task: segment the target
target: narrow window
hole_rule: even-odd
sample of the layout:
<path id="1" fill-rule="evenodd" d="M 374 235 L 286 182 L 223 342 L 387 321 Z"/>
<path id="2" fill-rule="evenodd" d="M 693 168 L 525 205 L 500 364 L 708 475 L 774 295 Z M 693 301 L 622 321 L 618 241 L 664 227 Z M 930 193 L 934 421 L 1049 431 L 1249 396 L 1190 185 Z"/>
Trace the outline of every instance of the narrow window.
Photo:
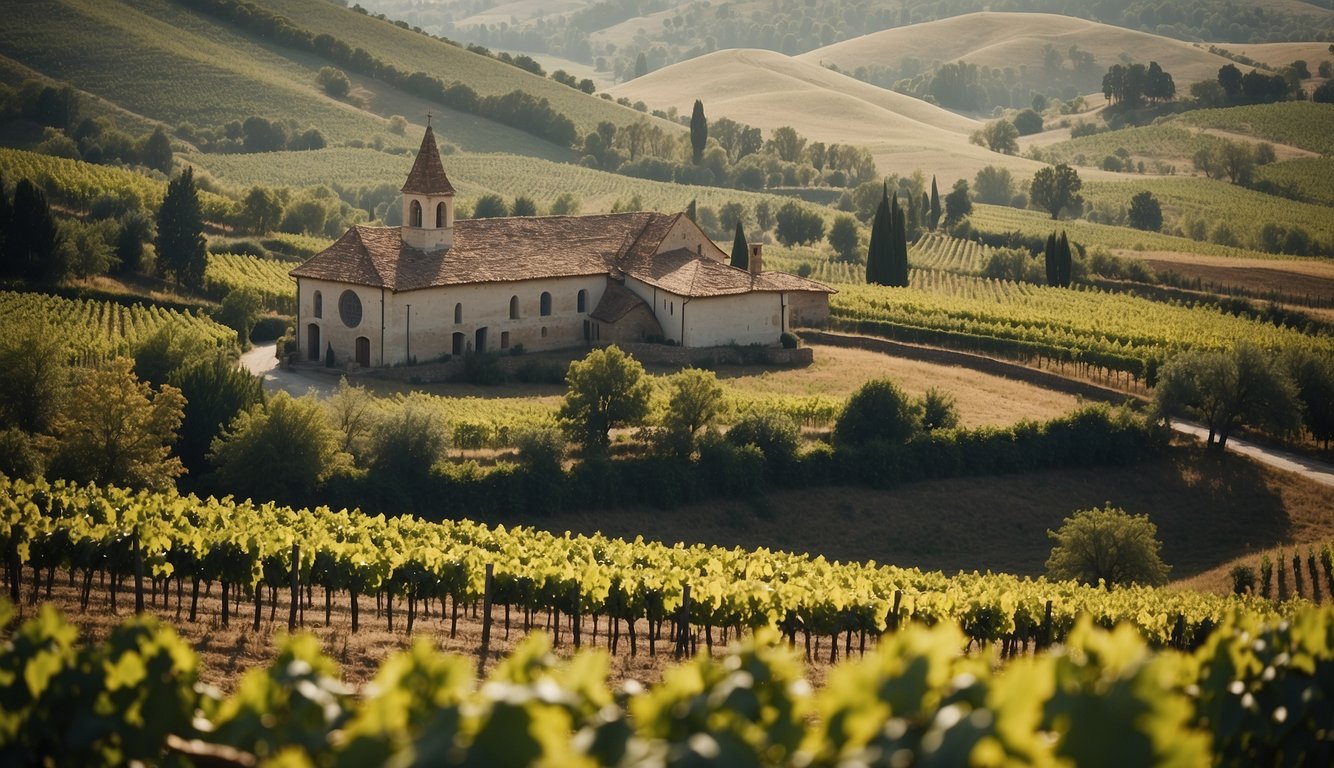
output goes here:
<path id="1" fill-rule="evenodd" d="M 586 312 L 587 298 L 587 290 L 580 290 L 577 295 L 577 312 L 582 313 Z"/>
<path id="2" fill-rule="evenodd" d="M 313 316 L 316 318 L 322 318 L 322 293 L 318 290 L 313 293 Z"/>
<path id="3" fill-rule="evenodd" d="M 443 228 L 445 225 L 445 204 L 442 202 L 437 204 L 436 209 L 436 219 L 435 228 Z"/>
<path id="4" fill-rule="evenodd" d="M 548 330 L 546 326 L 542 326 L 544 327 L 541 327 L 540 334 L 542 338 L 546 338 L 548 333 Z"/>
<path id="5" fill-rule="evenodd" d="M 422 209 L 420 203 L 415 200 L 411 201 L 409 222 L 411 227 L 421 228 L 422 224 Z"/>
<path id="6" fill-rule="evenodd" d="M 519 319 L 520 317 L 519 300 L 517 296 L 512 296 L 510 300 L 509 311 L 509 315 L 510 319 Z"/>
<path id="7" fill-rule="evenodd" d="M 463 311 L 461 303 L 456 303 L 454 310 L 454 324 L 461 324 L 463 321 Z"/>
<path id="8" fill-rule="evenodd" d="M 552 298 L 550 292 L 543 292 L 540 297 L 540 316 L 547 316 L 551 314 L 552 310 Z"/>
<path id="9" fill-rule="evenodd" d="M 501 333 L 501 340 L 500 345 L 502 349 L 508 349 L 510 345 L 510 334 L 507 330 Z"/>

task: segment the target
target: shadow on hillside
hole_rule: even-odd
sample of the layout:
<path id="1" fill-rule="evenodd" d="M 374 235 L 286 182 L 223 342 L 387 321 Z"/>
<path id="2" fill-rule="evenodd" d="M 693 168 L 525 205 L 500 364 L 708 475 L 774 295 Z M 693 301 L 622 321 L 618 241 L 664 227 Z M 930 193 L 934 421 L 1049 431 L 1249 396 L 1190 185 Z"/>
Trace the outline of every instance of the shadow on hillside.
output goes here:
<path id="1" fill-rule="evenodd" d="M 668 510 L 637 508 L 574 512 L 517 521 L 560 532 L 567 530 L 670 542 L 702 543 L 749 548 L 765 547 L 824 555 L 828 559 L 866 561 L 941 571 L 990 571 L 1041 575 L 1051 548 L 1047 530 L 1056 529 L 1072 511 L 1110 503 L 1134 514 L 1148 514 L 1159 529 L 1164 560 L 1172 567 L 1172 579 L 1188 578 L 1234 558 L 1285 542 L 1293 532 L 1293 516 L 1320 517 L 1320 493 L 1282 492 L 1289 487 L 1251 462 L 1235 456 L 1212 456 L 1195 447 L 1179 447 L 1165 461 L 1126 468 L 1086 469 L 913 484 L 889 491 L 844 487 L 775 492 L 760 499 L 725 499 Z"/>

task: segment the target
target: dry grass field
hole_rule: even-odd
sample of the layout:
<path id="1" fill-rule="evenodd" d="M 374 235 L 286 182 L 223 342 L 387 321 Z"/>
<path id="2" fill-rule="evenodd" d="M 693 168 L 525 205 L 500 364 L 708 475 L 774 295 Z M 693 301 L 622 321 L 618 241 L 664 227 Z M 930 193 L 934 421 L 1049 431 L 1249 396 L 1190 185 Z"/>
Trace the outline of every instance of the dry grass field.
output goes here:
<path id="1" fill-rule="evenodd" d="M 810 51 L 796 58 L 812 63 L 831 63 L 846 71 L 873 64 L 896 65 L 905 56 L 917 57 L 924 62 L 965 60 L 973 64 L 1042 70 L 1044 46 L 1050 44 L 1063 53 L 1073 45 L 1095 56 L 1098 72 L 1103 72 L 1125 53 L 1133 61 L 1145 63 L 1153 59 L 1174 76 L 1178 89 L 1183 91 L 1189 83 L 1215 77 L 1219 67 L 1229 63 L 1227 59 L 1191 44 L 1151 34 L 1055 14 L 982 12 L 882 31 Z"/>
<path id="2" fill-rule="evenodd" d="M 1142 260 L 1158 273 L 1171 272 L 1188 279 L 1200 279 L 1206 286 L 1215 286 L 1227 289 L 1240 289 L 1259 294 L 1273 292 L 1290 297 L 1309 297 L 1317 303 L 1334 303 L 1334 263 L 1321 259 L 1253 259 L 1154 251 L 1139 251 L 1121 249 L 1113 251 L 1123 257 Z"/>
<path id="3" fill-rule="evenodd" d="M 696 99 L 702 100 L 709 119 L 725 117 L 761 128 L 767 136 L 774 128 L 790 125 L 809 140 L 863 146 L 871 151 L 880 172 L 905 174 L 919 168 L 938 175 L 946 189 L 957 178 L 970 178 L 985 165 L 1005 166 L 1021 177 L 1029 176 L 1043 165 L 1023 158 L 999 154 L 969 143 L 969 136 L 983 124 L 909 96 L 883 89 L 824 68 L 816 63 L 770 51 L 737 49 L 720 51 L 666 67 L 609 89 L 611 95 L 645 101 L 652 109 L 674 107 L 688 115 Z"/>

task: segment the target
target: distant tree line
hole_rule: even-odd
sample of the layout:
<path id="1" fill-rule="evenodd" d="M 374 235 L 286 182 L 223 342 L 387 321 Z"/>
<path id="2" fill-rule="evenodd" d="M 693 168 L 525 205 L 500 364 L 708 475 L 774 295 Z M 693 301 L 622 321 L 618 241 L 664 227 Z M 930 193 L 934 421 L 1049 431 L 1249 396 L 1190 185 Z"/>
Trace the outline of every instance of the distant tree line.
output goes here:
<path id="1" fill-rule="evenodd" d="M 247 0 L 178 0 L 178 2 L 203 11 L 286 46 L 318 55 L 341 68 L 378 79 L 412 94 L 460 111 L 478 115 L 524 131 L 562 146 L 572 145 L 578 136 L 573 122 L 553 108 L 547 99 L 535 97 L 520 89 L 500 96 L 480 97 L 472 88 L 458 81 L 447 83 L 422 71 L 406 72 L 337 37 L 324 33 L 318 35 L 295 26 L 290 19 Z"/>
<path id="2" fill-rule="evenodd" d="M 84 116 L 77 91 L 67 85 L 45 85 L 37 80 L 27 79 L 16 90 L 0 85 L 0 121 L 24 120 L 44 126 L 43 141 L 35 148 L 39 153 L 100 164 L 141 165 L 165 174 L 172 172 L 174 154 L 169 139 L 161 127 L 137 136 L 118 130 L 109 118 Z"/>
<path id="3" fill-rule="evenodd" d="M 176 128 L 175 134 L 205 152 L 232 153 L 253 153 L 279 151 L 301 151 L 323 149 L 328 145 L 320 130 L 314 127 L 303 128 L 294 120 L 269 119 L 259 116 L 251 116 L 241 120 L 232 120 L 224 125 L 211 127 L 197 127 L 186 122 Z"/>

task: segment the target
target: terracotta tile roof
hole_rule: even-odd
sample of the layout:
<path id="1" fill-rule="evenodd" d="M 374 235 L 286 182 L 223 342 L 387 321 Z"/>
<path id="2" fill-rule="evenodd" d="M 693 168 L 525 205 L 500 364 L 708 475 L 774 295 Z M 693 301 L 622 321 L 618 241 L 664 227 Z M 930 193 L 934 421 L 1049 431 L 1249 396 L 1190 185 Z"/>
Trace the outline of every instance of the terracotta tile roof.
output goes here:
<path id="1" fill-rule="evenodd" d="M 638 244 L 638 238 L 653 219 L 673 217 L 649 212 L 586 216 L 522 217 L 461 220 L 455 222 L 452 246 L 446 250 L 429 254 L 403 244 L 399 227 L 356 226 L 327 249 L 290 272 L 293 276 L 353 283 L 404 291 L 447 285 L 605 274 L 617 257 Z"/>
<path id="2" fill-rule="evenodd" d="M 611 282 L 604 292 L 597 306 L 589 316 L 593 319 L 610 323 L 615 323 L 637 307 L 642 305 L 648 308 L 645 301 L 619 283 Z"/>
<path id="3" fill-rule="evenodd" d="M 425 131 L 421 146 L 418 152 L 413 166 L 401 191 L 405 193 L 434 195 L 445 194 L 455 194 L 455 190 L 450 183 L 444 171 L 432 129 L 429 125 Z"/>
<path id="4" fill-rule="evenodd" d="M 677 249 L 639 262 L 624 271 L 628 274 L 649 284 L 682 296 L 697 297 L 732 295 L 755 291 L 776 292 L 807 291 L 833 293 L 832 289 L 820 283 L 783 272 L 765 272 L 757 276 L 724 263 L 701 257 L 687 249 Z"/>
<path id="5" fill-rule="evenodd" d="M 397 292 L 441 286 L 606 274 L 627 275 L 683 296 L 716 296 L 758 291 L 833 291 L 820 283 L 777 271 L 756 276 L 682 248 L 658 255 L 658 247 L 682 214 L 634 212 L 583 216 L 518 217 L 460 220 L 455 223 L 452 246 L 431 254 L 403 244 L 399 227 L 355 226 L 331 246 L 290 272 L 292 276 L 380 287 Z"/>

